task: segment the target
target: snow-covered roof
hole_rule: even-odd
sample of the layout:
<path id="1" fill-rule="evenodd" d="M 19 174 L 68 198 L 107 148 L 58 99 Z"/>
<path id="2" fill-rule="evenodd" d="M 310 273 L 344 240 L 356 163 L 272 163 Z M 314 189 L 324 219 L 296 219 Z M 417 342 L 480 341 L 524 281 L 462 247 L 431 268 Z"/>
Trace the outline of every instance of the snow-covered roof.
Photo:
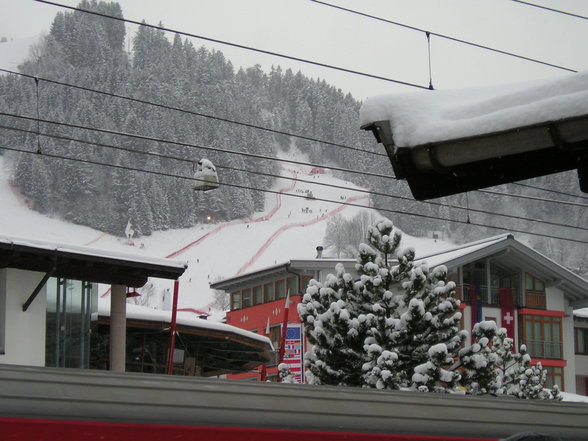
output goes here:
<path id="1" fill-rule="evenodd" d="M 176 324 L 197 329 L 216 331 L 233 334 L 260 342 L 267 345 L 273 349 L 270 339 L 261 335 L 223 323 L 203 319 L 196 316 L 191 312 L 177 311 Z M 126 315 L 127 319 L 167 323 L 171 323 L 171 311 L 158 310 L 143 306 L 127 303 L 126 308 Z M 98 315 L 107 317 L 110 316 L 110 298 L 100 298 L 98 306 Z"/>
<path id="2" fill-rule="evenodd" d="M 426 262 L 431 269 L 442 264 L 448 267 L 460 266 L 481 259 L 494 256 L 512 266 L 534 271 L 546 278 L 545 282 L 555 284 L 561 282 L 561 287 L 565 296 L 573 307 L 581 308 L 588 305 L 588 281 L 549 258 L 516 240 L 512 234 L 505 234 L 467 244 L 445 251 L 429 255 L 416 256 L 415 261 L 420 262 Z"/>
<path id="3" fill-rule="evenodd" d="M 181 276 L 187 267 L 187 263 L 167 259 L 75 245 L 10 236 L 0 235 L 0 261 L 4 267 L 8 267 L 45 272 L 52 271 L 53 276 L 103 283 L 121 284 L 129 286 L 142 286 L 149 277 L 176 279 Z"/>
<path id="4" fill-rule="evenodd" d="M 556 79 L 472 89 L 429 91 L 420 91 L 408 94 L 385 95 L 367 98 L 360 111 L 360 125 L 363 127 L 378 121 L 390 120 L 395 147 L 411 147 L 453 139 L 458 139 L 570 118 L 588 114 L 588 71 L 574 74 L 568 74 Z"/>

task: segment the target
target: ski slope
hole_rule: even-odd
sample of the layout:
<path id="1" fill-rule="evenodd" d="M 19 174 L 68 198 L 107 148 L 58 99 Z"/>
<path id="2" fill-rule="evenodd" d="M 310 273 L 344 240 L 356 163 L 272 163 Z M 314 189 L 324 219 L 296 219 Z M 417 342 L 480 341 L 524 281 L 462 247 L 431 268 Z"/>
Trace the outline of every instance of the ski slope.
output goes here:
<path id="1" fill-rule="evenodd" d="M 161 231 L 146 237 L 135 237 L 131 246 L 121 230 L 120 238 L 83 226 L 71 224 L 58 218 L 41 215 L 30 208 L 28 203 L 10 186 L 8 171 L 0 157 L 0 203 L 3 208 L 0 213 L 0 230 L 3 234 L 67 244 L 80 245 L 101 249 L 115 250 L 156 257 L 165 257 L 188 262 L 188 268 L 180 280 L 179 308 L 197 313 L 208 312 L 213 299 L 209 283 L 293 259 L 312 259 L 316 257 L 316 247 L 322 245 L 328 221 L 337 214 L 349 219 L 361 211 L 370 209 L 371 201 L 365 190 L 349 182 L 338 179 L 327 170 L 318 175 L 309 167 L 282 162 L 282 179 L 276 180 L 272 193 L 266 193 L 265 210 L 246 219 L 240 219 L 225 223 L 197 225 L 188 229 Z M 149 298 L 149 307 L 165 310 L 164 293 L 172 290 L 172 282 L 153 279 L 149 291 L 158 293 Z M 449 243 L 405 236 L 401 246 L 413 246 L 419 250 L 435 251 L 451 247 Z M 106 286 L 101 292 L 102 301 L 106 301 L 109 294 Z M 295 156 L 288 158 L 305 162 L 304 156 Z M 312 192 L 313 199 L 307 197 L 308 192 Z M 344 187 L 337 188 L 320 184 Z"/>

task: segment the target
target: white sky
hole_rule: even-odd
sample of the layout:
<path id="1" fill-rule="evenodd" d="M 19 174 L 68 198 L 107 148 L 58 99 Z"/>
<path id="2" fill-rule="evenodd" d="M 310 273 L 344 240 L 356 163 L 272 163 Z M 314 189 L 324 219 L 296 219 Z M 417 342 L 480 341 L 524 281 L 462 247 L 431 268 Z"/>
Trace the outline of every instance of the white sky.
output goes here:
<path id="1" fill-rule="evenodd" d="M 126 18 L 157 24 L 160 20 L 167 27 L 205 36 L 408 82 L 429 85 L 426 38 L 424 34 L 341 11 L 306 0 L 119 0 Z M 416 27 L 505 50 L 578 70 L 587 70 L 588 21 L 535 8 L 507 0 L 327 0 L 331 3 Z M 438 89 L 469 87 L 559 76 L 563 71 L 438 38 L 431 37 L 433 84 Z M 259 63 L 267 72 L 273 64 L 292 68 L 315 78 L 321 78 L 362 100 L 368 96 L 417 90 L 412 88 L 326 69 L 224 46 L 216 46 L 237 66 L 249 66 Z M 31 0 L 0 0 L 0 37 L 23 38 L 48 30 L 53 17 L 61 8 L 38 3 Z M 588 0 L 535 0 L 535 3 L 578 14 L 588 16 Z M 60 0 L 62 4 L 77 5 L 78 1 Z M 194 45 L 212 45 L 196 39 Z"/>

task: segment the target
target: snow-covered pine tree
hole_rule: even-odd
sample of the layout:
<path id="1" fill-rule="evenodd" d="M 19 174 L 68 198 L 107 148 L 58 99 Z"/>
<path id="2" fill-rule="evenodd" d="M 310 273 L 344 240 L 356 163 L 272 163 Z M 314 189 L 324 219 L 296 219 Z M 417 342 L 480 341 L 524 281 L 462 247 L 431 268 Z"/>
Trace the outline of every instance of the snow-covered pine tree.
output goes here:
<path id="1" fill-rule="evenodd" d="M 308 369 L 308 379 L 311 384 L 320 384 L 358 386 L 362 386 L 361 367 L 364 361 L 363 346 L 367 330 L 365 314 L 357 308 L 362 305 L 357 301 L 351 276 L 346 273 L 342 264 L 338 264 L 336 268 L 336 275 L 329 274 L 324 285 L 315 280 L 311 280 L 302 301 L 298 306 L 298 311 L 305 330 L 305 334 L 308 340 L 312 345 L 312 350 L 305 355 L 305 365 Z"/>
<path id="2" fill-rule="evenodd" d="M 465 333 L 459 330 L 461 314 L 458 310 L 459 301 L 454 298 L 455 284 L 447 281 L 447 268 L 441 265 L 430 272 L 425 263 L 409 267 L 408 280 L 402 284 L 403 292 L 397 297 L 398 305 L 394 314 L 384 320 L 385 334 L 379 345 L 384 349 L 396 352 L 398 359 L 393 370 L 396 375 L 390 376 L 381 364 L 381 358 L 371 360 L 372 368 L 366 372 L 371 384 L 379 388 L 409 387 L 422 390 L 438 390 L 453 389 L 459 377 L 459 373 L 446 370 L 452 363 L 462 342 L 465 338 Z M 389 378 L 383 378 L 380 372 L 384 373 Z M 396 385 L 390 380 L 394 378 Z M 374 385 L 374 376 L 377 380 Z"/>
<path id="3" fill-rule="evenodd" d="M 492 321 L 483 321 L 475 324 L 472 333 L 474 340 L 473 344 L 464 348 L 459 351 L 459 358 L 461 365 L 462 377 L 460 383 L 469 394 L 491 394 L 496 393 L 502 383 L 501 378 L 509 372 L 513 363 L 510 349 L 512 345 L 509 339 L 498 339 L 496 329 L 496 323 Z"/>
<path id="4" fill-rule="evenodd" d="M 357 267 L 358 279 L 354 282 L 339 264 L 336 275 L 329 275 L 324 285 L 312 280 L 298 309 L 309 341 L 313 346 L 311 353 L 307 355 L 307 365 L 314 381 L 326 384 L 356 385 L 394 389 L 422 385 L 411 384 L 415 368 L 428 362 L 435 373 L 429 376 L 427 385 L 434 389 L 441 387 L 452 387 L 459 376 L 444 369 L 452 360 L 464 337 L 458 326 L 461 315 L 457 310 L 459 303 L 453 296 L 455 284 L 446 282 L 447 270 L 442 266 L 430 272 L 426 265 L 414 265 L 414 250 L 410 248 L 398 253 L 401 235 L 389 220 L 381 220 L 368 229 L 368 243 L 360 246 Z M 429 350 L 435 346 L 437 350 Z"/>
<path id="5" fill-rule="evenodd" d="M 297 383 L 295 376 L 292 373 L 290 369 L 288 364 L 284 363 L 280 363 L 278 366 L 278 371 L 281 383 L 287 383 L 292 384 Z"/>
<path id="6" fill-rule="evenodd" d="M 473 330 L 474 344 L 461 350 L 459 354 L 462 370 L 462 378 L 460 383 L 469 394 L 486 394 L 511 395 L 524 399 L 547 399 L 562 400 L 557 384 L 550 392 L 544 389 L 546 373 L 540 362 L 532 366 L 530 356 L 527 352 L 525 345 L 521 345 L 520 352 L 514 352 L 513 340 L 507 336 L 506 328 L 497 328 L 495 321 L 484 321 L 475 325 Z M 493 345 L 488 345 L 491 340 Z"/>

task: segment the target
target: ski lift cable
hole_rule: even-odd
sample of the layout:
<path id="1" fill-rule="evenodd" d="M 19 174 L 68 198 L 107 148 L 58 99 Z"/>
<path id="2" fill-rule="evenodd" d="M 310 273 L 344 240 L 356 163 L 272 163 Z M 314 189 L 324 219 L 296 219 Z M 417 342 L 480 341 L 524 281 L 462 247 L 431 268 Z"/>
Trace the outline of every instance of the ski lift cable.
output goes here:
<path id="1" fill-rule="evenodd" d="M 491 212 L 484 210 L 457 205 L 430 201 L 416 201 L 407 197 L 369 190 L 361 188 L 357 189 L 345 186 L 302 179 L 295 177 L 284 176 L 252 170 L 223 165 L 216 163 L 216 168 L 229 170 L 278 179 L 289 180 L 314 185 L 333 188 L 365 194 L 372 196 L 379 196 L 436 206 L 483 214 L 490 215 L 529 222 L 567 228 L 576 229 L 583 231 L 588 231 L 588 228 L 571 225 L 545 220 L 496 212 Z M 41 132 L 40 135 L 50 138 L 107 148 L 155 157 L 162 159 L 167 159 L 181 162 L 194 163 L 194 161 L 186 158 L 162 154 L 154 152 L 146 152 L 130 148 L 76 138 L 68 136 L 52 134 Z M 18 128 L 7 126 L 0 124 L 0 128 L 10 130 L 33 134 L 37 134 L 39 132 L 28 129 Z M 206 179 L 199 179 L 195 178 L 195 180 L 205 183 Z"/>
<path id="2" fill-rule="evenodd" d="M 121 99 L 136 103 L 148 105 L 163 109 L 175 111 L 200 117 L 233 124 L 277 134 L 296 138 L 319 143 L 345 149 L 352 150 L 377 156 L 387 157 L 386 154 L 367 150 L 356 147 L 294 133 L 230 119 L 173 106 L 119 94 L 77 85 L 60 81 L 52 80 L 45 78 L 0 68 L 0 72 L 11 74 L 33 79 L 37 82 L 42 81 L 48 83 L 103 95 L 114 98 Z"/>
<path id="3" fill-rule="evenodd" d="M 437 216 L 429 215 L 398 210 L 394 210 L 375 206 L 368 206 L 346 201 L 339 201 L 321 198 L 314 198 L 318 201 L 367 209 L 373 209 L 377 211 L 429 219 L 445 221 L 453 223 L 464 224 L 479 227 L 488 228 L 496 230 L 523 234 L 548 238 L 584 244 L 588 245 L 588 241 L 577 239 L 539 233 L 523 230 L 502 227 L 474 222 L 468 222 L 461 220 L 445 218 Z M 139 169 L 126 166 L 106 163 L 78 158 L 74 158 L 43 152 L 42 156 L 63 160 L 79 162 L 94 165 L 103 166 L 141 173 L 147 173 L 165 177 L 195 181 L 194 177 L 189 177 L 150 170 Z M 226 182 L 221 182 L 220 185 L 273 194 L 279 194 L 284 196 L 307 199 L 306 195 L 291 193 L 282 193 L 276 190 L 263 189 Z M 39 156 L 35 151 L 26 150 L 0 145 L 0 149 Z"/>
<path id="4" fill-rule="evenodd" d="M 511 1 L 525 5 L 546 10 L 551 12 L 565 15 L 569 16 L 586 20 L 588 20 L 588 17 L 581 15 L 564 11 L 548 7 L 541 5 L 520 0 L 511 0 Z"/>
<path id="5" fill-rule="evenodd" d="M 210 42 L 255 52 L 280 58 L 312 65 L 351 74 L 411 87 L 422 89 L 429 90 L 428 86 L 418 84 L 358 71 L 347 68 L 332 65 L 320 62 L 253 47 L 195 34 L 190 32 L 182 31 L 160 26 L 149 24 L 144 21 L 139 21 L 110 15 L 77 7 L 70 6 L 47 0 L 34 0 L 36 2 L 102 17 L 166 32 L 177 34 Z"/>
<path id="6" fill-rule="evenodd" d="M 477 192 L 485 194 L 501 196 L 506 196 L 510 197 L 545 202 L 549 202 L 568 205 L 577 207 L 588 208 L 588 204 L 576 203 L 577 202 L 554 200 L 548 199 L 527 195 L 521 195 L 491 190 L 474 190 Z"/>
<path id="7" fill-rule="evenodd" d="M 516 182 L 509 184 L 513 185 L 545 192 L 549 192 L 575 198 L 584 200 L 588 201 L 588 197 L 561 191 L 552 189 L 545 188 L 533 185 Z"/>
<path id="8" fill-rule="evenodd" d="M 352 150 L 367 154 L 386 157 L 386 154 L 371 151 L 343 144 L 336 143 L 293 133 L 250 124 L 185 109 L 122 95 L 81 86 L 40 77 L 0 68 L 0 72 L 3 72 L 28 78 L 34 79 L 36 84 L 40 81 L 91 92 L 130 101 L 194 115 L 197 116 L 234 124 L 256 129 L 262 130 L 277 134 L 294 137 L 306 140 Z M 551 189 L 548 189 L 521 183 L 511 183 L 510 185 L 520 186 L 586 200 L 588 200 L 588 198 L 582 196 Z"/>
<path id="9" fill-rule="evenodd" d="M 320 168 L 328 168 L 334 170 L 372 176 L 387 179 L 397 179 L 391 176 L 327 166 L 325 165 L 276 158 L 252 154 L 241 152 L 229 151 L 217 148 L 192 144 L 184 143 L 162 139 L 101 129 L 67 123 L 58 122 L 41 119 L 41 122 L 45 122 L 56 125 L 77 128 L 102 133 L 113 134 L 119 136 L 126 136 L 143 140 L 174 144 L 190 148 L 198 148 L 220 152 L 236 154 L 237 155 L 252 156 L 258 159 L 265 159 L 277 162 L 293 163 L 297 165 L 301 165 Z M 490 191 L 491 190 L 475 190 L 481 193 L 485 193 L 497 195 L 536 200 L 544 202 L 556 203 L 564 205 L 578 206 L 584 208 L 588 208 L 588 205 L 573 202 L 541 198 L 530 196 Z M 130 148 L 118 147 L 120 149 L 135 153 L 148 154 L 161 157 L 166 156 L 158 153 L 138 151 Z M 27 120 L 36 121 L 36 118 L 25 116 L 0 112 L 0 116 L 8 116 Z M 15 130 L 25 130 L 7 126 L 2 126 L 3 128 Z M 181 160 L 192 163 L 193 159 L 180 158 L 176 159 Z M 86 142 L 82 140 L 62 137 L 64 139 L 74 140 L 80 142 Z M 394 197 L 393 195 L 385 194 L 381 194 L 390 197 Z M 429 201 L 424 201 L 426 203 L 437 204 Z M 94 141 L 90 144 L 100 145 Z M 44 134 L 44 136 L 54 136 L 50 134 Z M 110 145 L 103 145 L 107 147 L 115 147 Z M 175 157 L 170 157 L 167 159 L 175 159 Z M 447 203 L 443 205 L 449 206 Z"/>
<path id="10" fill-rule="evenodd" d="M 280 159 L 268 156 L 219 148 L 188 143 L 151 137 L 135 134 L 91 127 L 80 125 L 43 119 L 40 119 L 40 122 L 54 125 L 103 133 L 118 136 L 128 137 L 145 141 L 150 141 L 176 145 L 186 147 L 237 155 L 258 159 L 267 160 L 277 162 L 285 162 L 293 164 L 312 167 L 329 168 L 332 170 L 350 173 L 390 179 L 398 179 L 390 175 L 386 175 L 364 171 L 352 170 L 334 166 L 325 166 L 302 161 L 298 161 L 289 159 Z M 31 121 L 35 121 L 38 119 L 33 117 L 3 112 L 0 112 L 0 116 L 6 116 Z"/>
<path id="11" fill-rule="evenodd" d="M 437 37 L 463 44 L 505 55 L 559 69 L 571 72 L 577 72 L 577 70 L 525 56 L 504 50 L 499 49 L 454 37 L 434 32 L 428 31 L 424 29 L 394 21 L 383 18 L 333 4 L 318 0 L 309 0 L 309 1 L 343 11 L 390 24 L 404 28 L 428 34 Z"/>

